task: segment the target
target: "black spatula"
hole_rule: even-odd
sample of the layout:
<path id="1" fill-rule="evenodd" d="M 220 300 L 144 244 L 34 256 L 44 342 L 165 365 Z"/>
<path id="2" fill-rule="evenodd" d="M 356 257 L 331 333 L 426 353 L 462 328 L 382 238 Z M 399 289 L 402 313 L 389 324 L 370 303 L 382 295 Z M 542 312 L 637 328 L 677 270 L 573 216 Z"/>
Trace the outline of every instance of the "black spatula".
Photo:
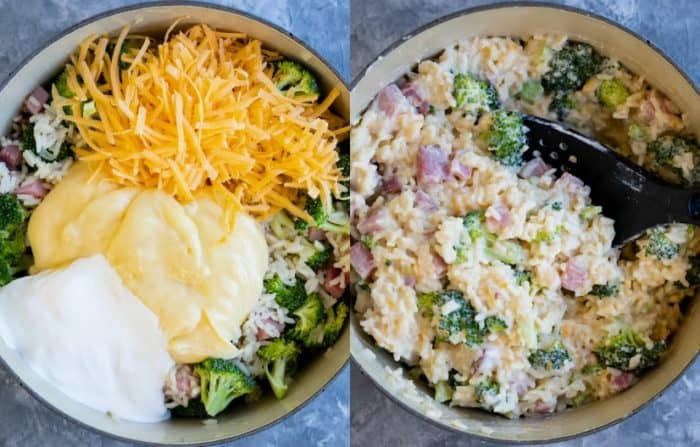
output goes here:
<path id="1" fill-rule="evenodd" d="M 604 145 L 555 122 L 532 116 L 524 116 L 524 123 L 529 128 L 528 137 L 529 150 L 523 155 L 526 160 L 539 156 L 545 162 L 562 173 L 567 172 L 579 178 L 591 188 L 591 198 L 594 205 L 602 206 L 602 213 L 615 221 L 615 236 L 613 244 L 618 246 L 635 238 L 647 229 L 660 224 L 679 223 L 700 224 L 700 190 L 691 190 L 668 183 L 649 173 Z"/>

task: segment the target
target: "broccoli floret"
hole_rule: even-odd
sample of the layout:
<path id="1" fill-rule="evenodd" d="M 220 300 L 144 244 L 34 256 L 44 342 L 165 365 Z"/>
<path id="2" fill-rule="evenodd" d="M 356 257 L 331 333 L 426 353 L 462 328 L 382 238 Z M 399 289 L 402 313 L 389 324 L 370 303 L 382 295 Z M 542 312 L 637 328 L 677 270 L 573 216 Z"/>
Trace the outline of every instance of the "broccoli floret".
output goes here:
<path id="1" fill-rule="evenodd" d="M 487 253 L 494 258 L 506 264 L 513 265 L 521 264 L 525 258 L 525 252 L 522 246 L 518 243 L 514 241 L 500 240 L 495 240 L 490 243 L 486 250 Z"/>
<path id="2" fill-rule="evenodd" d="M 126 70 L 130 67 L 131 63 L 122 59 L 123 55 L 128 54 L 131 50 L 131 45 L 129 41 L 125 40 L 122 44 L 120 50 L 118 63 L 118 67 L 120 71 Z M 106 49 L 108 55 L 113 56 L 115 45 L 114 43 L 110 43 Z"/>
<path id="3" fill-rule="evenodd" d="M 11 194 L 4 194 L 0 196 L 0 286 L 4 285 L 10 282 L 17 271 L 22 270 L 20 265 L 24 264 L 23 259 L 27 251 L 26 242 L 26 222 L 28 214 L 17 197 Z"/>
<path id="4" fill-rule="evenodd" d="M 372 236 L 370 235 L 363 235 L 361 239 L 361 241 L 367 248 L 371 250 L 374 246 L 375 242 Z"/>
<path id="5" fill-rule="evenodd" d="M 208 415 L 213 417 L 221 412 L 236 398 L 251 392 L 255 387 L 255 381 L 235 364 L 228 360 L 209 358 L 196 365 L 194 369 L 200 379 L 201 395 L 201 400 L 205 408 Z"/>
<path id="6" fill-rule="evenodd" d="M 340 335 L 347 319 L 348 315 L 348 306 L 342 301 L 327 310 L 327 315 L 323 330 L 324 334 L 323 341 L 324 346 L 330 346 L 336 342 Z"/>
<path id="7" fill-rule="evenodd" d="M 275 274 L 272 278 L 268 278 L 263 281 L 265 293 L 274 294 L 275 296 L 275 301 L 281 306 L 292 312 L 298 309 L 306 302 L 307 298 L 304 282 L 300 279 L 296 279 L 294 285 L 288 285 L 283 282 L 279 276 Z"/>
<path id="8" fill-rule="evenodd" d="M 438 341 L 446 341 L 455 344 L 461 342 L 465 342 L 470 345 L 477 345 L 483 342 L 484 331 L 475 320 L 476 312 L 470 303 L 466 300 L 461 292 L 454 290 L 447 290 L 444 292 L 440 293 L 441 306 L 453 302 L 456 309 L 446 314 L 441 315 L 437 327 L 437 335 L 436 337 Z"/>
<path id="9" fill-rule="evenodd" d="M 346 152 L 340 154 L 338 159 L 337 166 L 341 169 L 341 173 L 343 177 L 341 183 L 346 189 L 346 195 L 342 197 L 343 201 L 349 199 L 350 185 L 350 154 Z"/>
<path id="10" fill-rule="evenodd" d="M 672 242 L 666 235 L 663 229 L 657 227 L 648 231 L 649 239 L 645 251 L 646 255 L 655 257 L 660 260 L 671 259 L 679 253 L 680 249 L 680 244 Z"/>
<path id="11" fill-rule="evenodd" d="M 521 89 L 518 94 L 518 98 L 529 103 L 534 103 L 538 99 L 542 97 L 544 93 L 544 89 L 540 81 L 534 80 L 528 80 L 523 84 Z"/>
<path id="12" fill-rule="evenodd" d="M 625 371 L 638 373 L 653 366 L 658 362 L 666 347 L 665 342 L 661 341 L 654 341 L 632 329 L 628 328 L 619 332 L 618 334 L 608 336 L 594 349 L 594 353 L 602 365 Z"/>
<path id="13" fill-rule="evenodd" d="M 257 355 L 265 362 L 265 369 L 267 380 L 277 399 L 281 399 L 285 396 L 288 389 L 289 373 L 293 367 L 300 353 L 300 349 L 295 342 L 283 339 L 277 339 L 269 344 L 262 347 L 257 351 Z"/>
<path id="14" fill-rule="evenodd" d="M 307 259 L 306 263 L 312 270 L 317 271 L 324 267 L 331 261 L 333 254 L 333 248 L 329 245 L 324 245 L 323 249 L 316 249 L 314 253 Z"/>
<path id="15" fill-rule="evenodd" d="M 295 221 L 294 223 L 284 210 L 280 210 L 270 219 L 269 226 L 275 236 L 281 239 L 292 239 L 297 233 L 295 226 Z"/>
<path id="16" fill-rule="evenodd" d="M 316 227 L 322 230 L 335 233 L 350 234 L 350 225 L 348 213 L 341 211 L 332 211 L 329 215 L 326 211 L 320 198 L 309 198 L 306 199 L 305 210 L 313 219 Z M 295 223 L 296 230 L 303 230 L 308 228 L 308 222 L 298 218 Z"/>
<path id="17" fill-rule="evenodd" d="M 171 413 L 173 416 L 180 417 L 194 418 L 205 419 L 210 416 L 207 412 L 205 407 L 201 400 L 198 398 L 189 400 L 188 405 L 186 406 L 178 406 L 171 409 Z"/>
<path id="18" fill-rule="evenodd" d="M 526 283 L 528 283 L 532 284 L 532 272 L 527 270 L 514 270 L 514 274 L 517 286 L 522 286 Z"/>
<path id="19" fill-rule="evenodd" d="M 434 397 L 437 402 L 443 403 L 451 400 L 454 392 L 454 390 L 449 381 L 445 380 L 446 381 L 440 381 L 435 384 L 435 395 Z"/>
<path id="20" fill-rule="evenodd" d="M 549 63 L 549 68 L 542 78 L 542 85 L 546 93 L 559 92 L 570 92 L 580 89 L 590 77 L 599 71 L 604 59 L 591 45 L 584 43 L 572 41 L 568 41 L 560 50 L 555 53 Z"/>
<path id="21" fill-rule="evenodd" d="M 476 399 L 482 406 L 486 405 L 484 398 L 488 395 L 497 395 L 500 391 L 500 386 L 498 382 L 494 379 L 492 377 L 488 377 L 477 384 L 474 388 L 474 392 Z"/>
<path id="22" fill-rule="evenodd" d="M 641 141 L 645 139 L 647 132 L 645 128 L 634 123 L 631 123 L 628 128 L 628 132 L 627 133 L 630 139 L 637 141 Z"/>
<path id="23" fill-rule="evenodd" d="M 462 218 L 464 226 L 469 230 L 474 229 L 479 227 L 483 221 L 486 213 L 482 210 L 473 211 L 468 213 Z"/>
<path id="24" fill-rule="evenodd" d="M 589 294 L 598 297 L 613 297 L 617 295 L 619 291 L 619 284 L 615 283 L 610 283 L 606 284 L 594 284 Z"/>
<path id="25" fill-rule="evenodd" d="M 570 360 L 570 355 L 561 342 L 557 340 L 547 349 L 539 349 L 531 352 L 528 360 L 534 368 L 549 369 L 560 369 L 566 361 Z"/>
<path id="26" fill-rule="evenodd" d="M 598 86 L 597 94 L 598 98 L 601 104 L 613 110 L 626 101 L 629 93 L 625 85 L 617 78 L 605 80 Z"/>
<path id="27" fill-rule="evenodd" d="M 37 149 L 34 133 L 34 124 L 32 123 L 26 127 L 22 136 L 20 144 L 22 151 L 30 151 L 37 155 L 45 162 L 57 162 L 62 161 L 74 155 L 70 145 L 68 142 L 64 142 L 61 146 L 58 154 L 55 159 L 50 160 L 43 157 L 42 156 Z"/>
<path id="28" fill-rule="evenodd" d="M 598 206 L 587 206 L 583 208 L 579 214 L 579 217 L 583 220 L 590 220 L 601 213 L 602 211 L 602 207 Z"/>
<path id="29" fill-rule="evenodd" d="M 690 286 L 695 286 L 700 284 L 700 256 L 694 256 L 689 258 L 690 263 L 690 267 L 686 273 L 686 280 Z"/>
<path id="30" fill-rule="evenodd" d="M 307 69 L 299 63 L 285 59 L 275 63 L 272 79 L 276 86 L 285 96 L 289 97 L 319 95 L 319 89 L 317 81 L 314 75 Z"/>
<path id="31" fill-rule="evenodd" d="M 600 373 L 603 369 L 602 365 L 595 363 L 597 364 L 587 364 L 581 369 L 581 373 L 585 375 L 596 375 Z"/>
<path id="32" fill-rule="evenodd" d="M 419 293 L 417 297 L 417 306 L 421 315 L 429 319 L 438 314 L 440 317 L 434 320 L 436 327 L 436 341 L 441 342 L 448 342 L 454 344 L 463 342 L 469 345 L 477 345 L 482 343 L 485 336 L 492 332 L 497 332 L 506 328 L 506 323 L 500 318 L 493 316 L 487 317 L 482 324 L 476 321 L 476 312 L 469 302 L 465 299 L 463 294 L 456 290 L 446 290 L 441 292 Z M 441 314 L 442 308 L 446 305 L 452 310 L 446 314 Z"/>
<path id="33" fill-rule="evenodd" d="M 690 158 L 696 166 L 700 161 L 700 149 L 695 141 L 687 137 L 666 135 L 660 137 L 648 144 L 648 151 L 654 155 L 654 161 L 658 168 L 664 169 L 671 173 L 679 181 L 684 180 L 683 171 L 677 164 L 677 160 Z M 700 182 L 700 178 L 693 174 L 688 181 L 692 184 Z"/>
<path id="34" fill-rule="evenodd" d="M 508 328 L 507 324 L 501 318 L 494 316 L 489 316 L 484 320 L 484 324 L 488 332 L 493 333 L 499 332 Z"/>
<path id="35" fill-rule="evenodd" d="M 549 111 L 555 113 L 557 117 L 557 119 L 562 120 L 567 116 L 570 110 L 576 109 L 578 105 L 572 94 L 566 93 L 558 93 L 553 96 L 552 100 L 549 105 Z"/>
<path id="36" fill-rule="evenodd" d="M 571 402 L 571 405 L 575 408 L 579 407 L 590 400 L 591 400 L 592 397 L 590 393 L 586 390 L 578 393 L 574 397 Z"/>
<path id="37" fill-rule="evenodd" d="M 318 326 L 322 324 L 325 318 L 325 312 L 323 304 L 320 297 L 317 293 L 311 293 L 307 298 L 303 305 L 291 312 L 296 321 L 294 325 L 289 331 L 289 336 L 293 339 L 306 344 L 311 345 L 315 344 L 310 337 L 312 331 Z M 322 331 L 320 335 L 322 338 Z"/>
<path id="38" fill-rule="evenodd" d="M 458 74 L 454 77 L 453 90 L 453 96 L 456 102 L 456 107 L 461 108 L 470 113 L 477 114 L 480 112 L 488 112 L 496 109 L 500 106 L 497 93 L 493 86 L 487 81 L 480 81 L 467 74 Z"/>
<path id="39" fill-rule="evenodd" d="M 68 77 L 68 73 L 64 70 L 61 74 L 60 73 L 54 81 L 54 85 L 56 86 L 57 91 L 60 96 L 67 98 L 73 98 L 74 94 L 69 87 L 67 81 Z"/>
<path id="40" fill-rule="evenodd" d="M 527 143 L 526 136 L 526 129 L 523 123 L 522 116 L 516 113 L 500 110 L 493 113 L 491 125 L 485 136 L 488 144 L 488 148 L 493 154 L 496 159 L 506 166 L 516 166 L 522 164 L 522 153 Z"/>

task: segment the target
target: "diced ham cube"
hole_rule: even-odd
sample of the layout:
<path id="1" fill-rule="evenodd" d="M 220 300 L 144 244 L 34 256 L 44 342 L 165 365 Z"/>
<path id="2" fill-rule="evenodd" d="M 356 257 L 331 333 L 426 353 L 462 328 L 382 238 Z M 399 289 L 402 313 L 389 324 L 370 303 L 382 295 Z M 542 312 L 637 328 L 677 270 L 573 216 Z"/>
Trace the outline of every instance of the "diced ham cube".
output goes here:
<path id="1" fill-rule="evenodd" d="M 616 391 L 621 391 L 627 389 L 631 385 L 634 380 L 635 376 L 632 372 L 621 372 L 620 373 L 612 377 L 611 382 L 612 385 Z"/>
<path id="2" fill-rule="evenodd" d="M 326 235 L 324 231 L 319 229 L 315 227 L 310 227 L 307 232 L 307 236 L 310 241 L 321 241 L 326 240 Z"/>
<path id="3" fill-rule="evenodd" d="M 18 145 L 11 144 L 2 148 L 0 151 L 0 161 L 4 162 L 9 169 L 16 169 L 20 165 L 22 158 L 20 149 Z"/>
<path id="4" fill-rule="evenodd" d="M 364 218 L 357 226 L 358 231 L 363 234 L 367 234 L 377 232 L 385 229 L 390 218 L 388 211 L 384 208 L 380 208 L 373 211 Z"/>
<path id="5" fill-rule="evenodd" d="M 428 114 L 430 109 L 430 105 L 424 97 L 423 91 L 419 85 L 415 82 L 408 82 L 402 87 L 401 91 L 408 100 L 420 113 L 424 115 Z"/>
<path id="6" fill-rule="evenodd" d="M 567 172 L 566 172 L 555 182 L 555 186 L 559 186 L 565 191 L 572 194 L 578 193 L 578 192 L 584 185 L 583 181 L 577 177 Z"/>
<path id="7" fill-rule="evenodd" d="M 577 258 L 571 258 L 567 264 L 565 271 L 561 276 L 561 283 L 563 288 L 571 291 L 575 291 L 581 287 L 587 278 L 588 274 L 587 266 L 583 262 L 583 261 Z"/>
<path id="8" fill-rule="evenodd" d="M 405 97 L 398 87 L 394 84 L 390 84 L 380 91 L 376 99 L 377 106 L 387 117 L 391 118 L 404 111 L 408 105 Z"/>
<path id="9" fill-rule="evenodd" d="M 49 190 L 41 181 L 37 180 L 22 185 L 15 190 L 15 194 L 20 195 L 29 195 L 34 197 L 40 199 L 44 197 L 48 194 Z"/>
<path id="10" fill-rule="evenodd" d="M 337 278 L 343 274 L 342 270 L 338 268 L 333 267 L 326 270 L 323 274 L 324 279 L 323 284 L 324 289 L 332 296 L 335 298 L 339 298 L 342 297 L 345 291 L 345 287 L 340 284 Z M 346 285 L 348 281 L 347 274 L 344 282 Z"/>
<path id="11" fill-rule="evenodd" d="M 459 180 L 468 180 L 471 176 L 473 171 L 472 168 L 463 164 L 455 157 L 450 164 L 449 173 L 453 176 Z"/>
<path id="12" fill-rule="evenodd" d="M 521 178 L 526 179 L 533 177 L 540 177 L 550 169 L 548 165 L 547 165 L 539 156 L 528 161 L 520 170 L 519 175 Z"/>
<path id="13" fill-rule="evenodd" d="M 447 265 L 441 256 L 435 255 L 433 257 L 433 265 L 435 269 L 435 271 L 438 277 L 441 277 L 447 270 Z"/>
<path id="14" fill-rule="evenodd" d="M 438 146 L 433 145 L 419 147 L 417 170 L 417 178 L 419 183 L 424 184 L 438 184 L 446 180 L 449 174 L 449 161 L 447 153 Z"/>
<path id="15" fill-rule="evenodd" d="M 370 277 L 376 268 L 373 256 L 367 247 L 361 242 L 356 242 L 351 248 L 350 253 L 352 266 L 360 277 L 364 280 Z"/>
<path id="16" fill-rule="evenodd" d="M 404 283 L 407 287 L 414 288 L 416 285 L 416 278 L 413 276 L 405 276 L 403 277 Z"/>
<path id="17" fill-rule="evenodd" d="M 26 98 L 24 103 L 27 108 L 31 114 L 37 114 L 43 111 L 45 105 L 49 98 L 49 94 L 43 87 L 39 86 Z"/>
<path id="18" fill-rule="evenodd" d="M 485 213 L 487 226 L 491 231 L 498 231 L 498 230 L 506 227 L 511 221 L 511 216 L 510 209 L 504 204 L 499 202 L 489 207 Z"/>
<path id="19" fill-rule="evenodd" d="M 550 413 L 554 412 L 554 411 L 556 407 L 556 401 L 550 402 L 546 402 L 542 400 L 538 400 L 535 405 L 535 412 L 541 414 Z"/>
<path id="20" fill-rule="evenodd" d="M 386 194 L 397 193 L 402 190 L 402 186 L 398 178 L 393 175 L 385 177 L 382 183 L 382 192 Z"/>
<path id="21" fill-rule="evenodd" d="M 428 212 L 434 211 L 438 209 L 437 203 L 426 193 L 422 189 L 418 189 L 415 193 L 415 206 L 419 209 L 423 211 Z"/>
<path id="22" fill-rule="evenodd" d="M 274 337 L 281 333 L 284 328 L 285 324 L 270 317 L 266 317 L 263 321 L 266 326 L 270 326 L 274 327 L 277 331 L 277 333 L 268 333 L 263 327 L 259 327 L 256 334 L 256 338 L 261 341 L 269 339 Z"/>

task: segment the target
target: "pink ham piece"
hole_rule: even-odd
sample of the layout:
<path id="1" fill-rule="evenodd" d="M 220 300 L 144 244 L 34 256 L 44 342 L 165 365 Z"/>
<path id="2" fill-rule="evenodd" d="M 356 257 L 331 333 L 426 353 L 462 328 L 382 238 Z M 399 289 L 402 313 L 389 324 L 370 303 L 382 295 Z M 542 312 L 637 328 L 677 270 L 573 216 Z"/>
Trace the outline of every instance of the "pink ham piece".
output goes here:
<path id="1" fill-rule="evenodd" d="M 438 209 L 437 203 L 426 193 L 422 189 L 418 189 L 415 193 L 415 206 L 419 209 L 423 211 L 428 212 L 434 211 Z"/>
<path id="2" fill-rule="evenodd" d="M 401 91 L 403 94 L 409 101 L 420 113 L 424 115 L 428 114 L 430 108 L 429 104 L 425 98 L 422 90 L 420 86 L 415 82 L 408 82 L 402 87 Z"/>
<path id="3" fill-rule="evenodd" d="M 341 286 L 336 279 L 340 276 L 343 275 L 343 271 L 341 269 L 333 267 L 326 270 L 323 274 L 323 287 L 329 294 L 335 298 L 339 298 L 342 297 L 345 291 L 345 287 Z M 345 280 L 345 285 L 348 282 L 347 273 Z"/>
<path id="4" fill-rule="evenodd" d="M 378 108 L 388 117 L 393 117 L 403 111 L 407 105 L 405 96 L 395 84 L 390 84 L 380 91 L 376 99 Z"/>
<path id="5" fill-rule="evenodd" d="M 472 168 L 463 164 L 455 157 L 450 164 L 449 173 L 453 176 L 459 180 L 468 180 L 472 175 Z"/>
<path id="6" fill-rule="evenodd" d="M 310 241 L 321 241 L 326 240 L 326 236 L 325 232 L 319 229 L 314 227 L 310 227 L 307 232 L 307 236 Z"/>
<path id="7" fill-rule="evenodd" d="M 356 242 L 351 248 L 350 253 L 352 266 L 360 277 L 364 280 L 370 277 L 370 276 L 376 268 L 372 253 L 369 250 L 362 242 Z"/>
<path id="8" fill-rule="evenodd" d="M 20 149 L 18 145 L 11 144 L 2 148 L 0 151 L 0 161 L 4 162 L 9 169 L 16 169 L 20 165 L 22 158 Z"/>
<path id="9" fill-rule="evenodd" d="M 441 256 L 435 255 L 433 257 L 433 264 L 437 276 L 440 277 L 447 271 L 447 265 L 444 261 Z"/>
<path id="10" fill-rule="evenodd" d="M 538 400 L 535 405 L 535 412 L 541 414 L 547 413 L 551 413 L 555 410 L 556 406 L 556 401 L 554 402 L 545 402 L 541 400 Z"/>
<path id="11" fill-rule="evenodd" d="M 402 190 L 402 186 L 400 182 L 394 175 L 390 175 L 385 177 L 382 183 L 382 192 L 386 194 L 398 193 Z"/>
<path id="12" fill-rule="evenodd" d="M 42 182 L 37 180 L 25 184 L 21 186 L 15 190 L 15 194 L 20 195 L 29 195 L 34 197 L 40 199 L 44 197 L 48 194 L 49 190 Z"/>
<path id="13" fill-rule="evenodd" d="M 627 389 L 632 383 L 635 377 L 634 373 L 626 372 L 620 372 L 620 373 L 612 377 L 611 382 L 612 385 L 616 391 L 621 391 Z"/>
<path id="14" fill-rule="evenodd" d="M 577 177 L 567 172 L 566 172 L 555 182 L 555 186 L 560 186 L 564 190 L 570 193 L 577 193 L 584 185 L 583 181 Z"/>
<path id="15" fill-rule="evenodd" d="M 524 179 L 528 179 L 532 177 L 540 177 L 549 170 L 549 167 L 539 156 L 528 161 L 521 169 L 519 173 L 519 176 Z"/>
<path id="16" fill-rule="evenodd" d="M 45 105 L 49 98 L 49 94 L 43 87 L 39 86 L 26 98 L 24 103 L 27 108 L 31 114 L 37 114 L 43 111 Z"/>
<path id="17" fill-rule="evenodd" d="M 438 184 L 446 180 L 449 174 L 449 160 L 446 152 L 442 150 L 439 146 L 433 145 L 419 147 L 417 170 L 417 178 L 419 183 L 424 184 Z"/>
<path id="18" fill-rule="evenodd" d="M 405 276 L 403 277 L 404 283 L 407 287 L 414 288 L 416 285 L 416 278 L 413 276 Z"/>
<path id="19" fill-rule="evenodd" d="M 266 317 L 263 321 L 266 325 L 274 327 L 277 331 L 277 334 L 274 333 L 270 334 L 262 328 L 260 326 L 256 334 L 256 338 L 261 341 L 267 340 L 274 337 L 278 334 L 281 333 L 284 328 L 285 324 L 270 317 Z"/>
<path id="20" fill-rule="evenodd" d="M 492 231 L 496 231 L 505 227 L 511 222 L 511 216 L 510 209 L 504 204 L 499 202 L 489 207 L 486 212 L 486 219 L 487 227 Z"/>
<path id="21" fill-rule="evenodd" d="M 575 258 L 571 258 L 567 264 L 565 271 L 561 276 L 561 283 L 563 288 L 571 291 L 575 291 L 581 287 L 585 281 L 588 275 L 587 266 L 579 259 Z"/>
<path id="22" fill-rule="evenodd" d="M 388 211 L 384 208 L 380 208 L 373 211 L 365 217 L 362 221 L 358 223 L 357 228 L 360 233 L 365 234 L 377 232 L 382 230 L 386 228 L 388 221 L 390 217 Z"/>

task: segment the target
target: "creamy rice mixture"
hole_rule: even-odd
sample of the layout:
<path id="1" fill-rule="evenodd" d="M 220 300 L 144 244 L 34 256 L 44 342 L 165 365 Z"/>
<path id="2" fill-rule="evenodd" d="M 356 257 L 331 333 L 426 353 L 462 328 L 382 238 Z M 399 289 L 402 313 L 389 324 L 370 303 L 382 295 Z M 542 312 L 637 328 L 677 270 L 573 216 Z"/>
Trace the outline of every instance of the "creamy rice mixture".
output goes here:
<path id="1" fill-rule="evenodd" d="M 560 177 L 540 161 L 521 164 L 500 158 L 488 136 L 500 108 L 557 119 L 609 145 L 637 163 L 671 181 L 694 185 L 700 165 L 696 142 L 690 137 L 682 114 L 672 102 L 618 62 L 582 48 L 564 36 L 537 35 L 524 40 L 497 37 L 468 39 L 444 50 L 436 59 L 423 61 L 403 79 L 383 89 L 354 128 L 351 137 L 351 212 L 354 242 L 351 251 L 357 297 L 356 308 L 362 327 L 380 345 L 435 387 L 436 399 L 456 406 L 477 407 L 511 417 L 553 412 L 609 396 L 632 386 L 642 373 L 661 358 L 665 343 L 679 325 L 682 301 L 695 294 L 699 245 L 694 227 L 683 225 L 661 226 L 620 250 L 611 247 L 615 226 L 589 201 L 590 188 L 568 173 Z M 565 73 L 568 89 L 553 89 L 561 50 L 595 61 L 595 69 L 581 80 Z M 462 75 L 481 83 L 497 98 L 491 107 L 480 107 L 484 98 L 461 97 L 457 90 Z M 601 91 L 615 86 L 613 103 Z"/>

